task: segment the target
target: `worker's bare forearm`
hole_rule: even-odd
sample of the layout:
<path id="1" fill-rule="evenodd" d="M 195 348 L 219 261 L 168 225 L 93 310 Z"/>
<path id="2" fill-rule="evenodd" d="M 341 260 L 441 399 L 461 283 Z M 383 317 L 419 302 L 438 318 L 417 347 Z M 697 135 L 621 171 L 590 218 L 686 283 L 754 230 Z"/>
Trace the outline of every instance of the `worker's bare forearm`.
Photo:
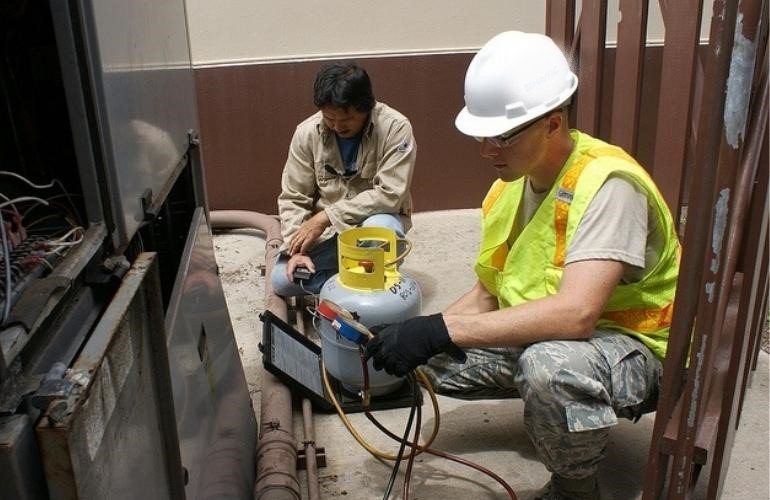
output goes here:
<path id="1" fill-rule="evenodd" d="M 445 314 L 444 319 L 453 342 L 460 347 L 506 347 L 521 346 L 544 340 L 559 339 L 583 339 L 584 329 L 576 327 L 575 318 L 579 313 L 578 309 L 565 304 L 556 295 L 519 305 L 472 315 L 462 314 Z"/>
<path id="2" fill-rule="evenodd" d="M 471 289 L 445 309 L 443 313 L 460 315 L 466 314 L 478 314 L 484 312 L 495 311 L 498 307 L 498 299 L 487 291 L 478 280 L 472 289 Z"/>
<path id="3" fill-rule="evenodd" d="M 559 291 L 555 294 L 514 306 L 474 313 L 465 313 L 474 303 L 478 306 L 488 292 L 479 284 L 444 312 L 444 319 L 453 342 L 460 347 L 482 347 L 521 346 L 544 340 L 578 340 L 590 338 L 611 294 L 617 285 L 623 273 L 623 264 L 619 262 L 594 260 L 568 264 L 563 274 Z"/>

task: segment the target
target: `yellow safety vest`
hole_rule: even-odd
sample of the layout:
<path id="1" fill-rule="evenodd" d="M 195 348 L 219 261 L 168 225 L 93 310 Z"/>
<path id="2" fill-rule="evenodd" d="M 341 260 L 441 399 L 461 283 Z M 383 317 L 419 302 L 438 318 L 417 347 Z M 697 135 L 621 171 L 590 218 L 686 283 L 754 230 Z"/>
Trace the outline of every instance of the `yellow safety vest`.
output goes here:
<path id="1" fill-rule="evenodd" d="M 531 219 L 512 243 L 508 242 L 523 194 L 525 177 L 509 183 L 499 180 L 492 185 L 482 205 L 482 240 L 475 268 L 478 278 L 488 291 L 498 297 L 500 309 L 555 294 L 559 289 L 567 248 L 590 202 L 611 173 L 627 176 L 646 191 L 649 205 L 667 237 L 659 261 L 639 282 L 618 285 L 610 297 L 596 328 L 622 331 L 639 339 L 659 357 L 664 359 L 672 316 L 680 254 L 680 247 L 670 212 L 662 196 L 647 172 L 623 150 L 578 131 L 571 131 L 575 146 L 552 188 Z"/>

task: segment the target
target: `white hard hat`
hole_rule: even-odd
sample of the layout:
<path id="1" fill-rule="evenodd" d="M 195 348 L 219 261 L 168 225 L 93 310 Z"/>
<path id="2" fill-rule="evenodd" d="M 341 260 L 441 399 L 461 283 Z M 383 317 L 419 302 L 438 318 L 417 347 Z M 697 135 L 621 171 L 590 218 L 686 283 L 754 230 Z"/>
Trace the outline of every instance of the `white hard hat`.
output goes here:
<path id="1" fill-rule="evenodd" d="M 508 31 L 499 34 L 488 41 L 473 58 L 466 73 L 465 82 L 465 106 L 454 121 L 456 126 L 463 134 L 479 137 L 491 137 L 503 134 L 565 104 L 577 88 L 578 78 L 570 69 L 564 54 L 550 38 L 542 34 Z"/>

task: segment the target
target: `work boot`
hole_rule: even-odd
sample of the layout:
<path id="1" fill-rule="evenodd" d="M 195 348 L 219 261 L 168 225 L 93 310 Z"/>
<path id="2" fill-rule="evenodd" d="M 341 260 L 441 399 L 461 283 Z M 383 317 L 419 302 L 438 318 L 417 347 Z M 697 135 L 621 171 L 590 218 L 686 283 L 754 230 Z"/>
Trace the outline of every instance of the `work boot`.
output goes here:
<path id="1" fill-rule="evenodd" d="M 601 500 L 601 497 L 596 476 L 592 476 L 582 479 L 572 479 L 566 478 L 553 474 L 548 484 L 534 496 L 534 500 Z"/>

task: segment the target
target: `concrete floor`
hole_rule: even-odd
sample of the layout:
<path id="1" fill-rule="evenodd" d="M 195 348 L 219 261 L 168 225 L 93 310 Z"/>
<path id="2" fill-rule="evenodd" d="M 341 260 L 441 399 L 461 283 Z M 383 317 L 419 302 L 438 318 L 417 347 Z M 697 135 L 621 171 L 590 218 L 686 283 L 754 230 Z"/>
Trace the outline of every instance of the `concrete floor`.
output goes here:
<path id="1" fill-rule="evenodd" d="M 440 426 L 433 448 L 461 456 L 493 471 L 509 483 L 520 500 L 528 500 L 548 479 L 548 473 L 536 458 L 523 428 L 521 400 L 500 400 L 466 402 L 439 396 Z M 472 267 L 479 238 L 479 211 L 474 209 L 418 213 L 414 218 L 414 227 L 408 235 L 414 246 L 401 271 L 419 283 L 423 294 L 423 314 L 441 311 L 475 282 Z M 264 237 L 258 230 L 242 229 L 215 234 L 215 249 L 231 317 L 256 413 L 259 417 L 261 355 L 257 349 L 261 327 L 257 314 L 263 309 L 264 287 Z M 315 420 L 317 446 L 325 449 L 327 465 L 320 469 L 322 498 L 382 499 L 393 463 L 376 459 L 352 438 L 337 415 L 317 413 Z M 732 452 L 728 474 L 723 487 L 723 499 L 770 499 L 768 456 L 768 353 L 762 352 L 747 395 L 741 423 Z M 612 432 L 606 460 L 602 466 L 600 481 L 605 499 L 624 500 L 640 498 L 654 415 L 647 415 L 636 424 L 623 420 Z M 478 499 L 507 498 L 505 492 L 497 483 L 480 472 L 435 456 L 419 455 L 411 476 L 410 498 L 415 500 Z M 397 449 L 362 414 L 351 414 L 352 424 L 377 448 L 394 454 Z M 408 410 L 398 409 L 377 412 L 376 417 L 396 434 L 402 433 L 407 420 Z M 430 405 L 423 406 L 422 435 L 428 434 L 436 423 Z M 401 473 L 390 498 L 399 498 L 403 477 Z M 299 415 L 294 425 L 298 441 L 302 440 Z"/>

